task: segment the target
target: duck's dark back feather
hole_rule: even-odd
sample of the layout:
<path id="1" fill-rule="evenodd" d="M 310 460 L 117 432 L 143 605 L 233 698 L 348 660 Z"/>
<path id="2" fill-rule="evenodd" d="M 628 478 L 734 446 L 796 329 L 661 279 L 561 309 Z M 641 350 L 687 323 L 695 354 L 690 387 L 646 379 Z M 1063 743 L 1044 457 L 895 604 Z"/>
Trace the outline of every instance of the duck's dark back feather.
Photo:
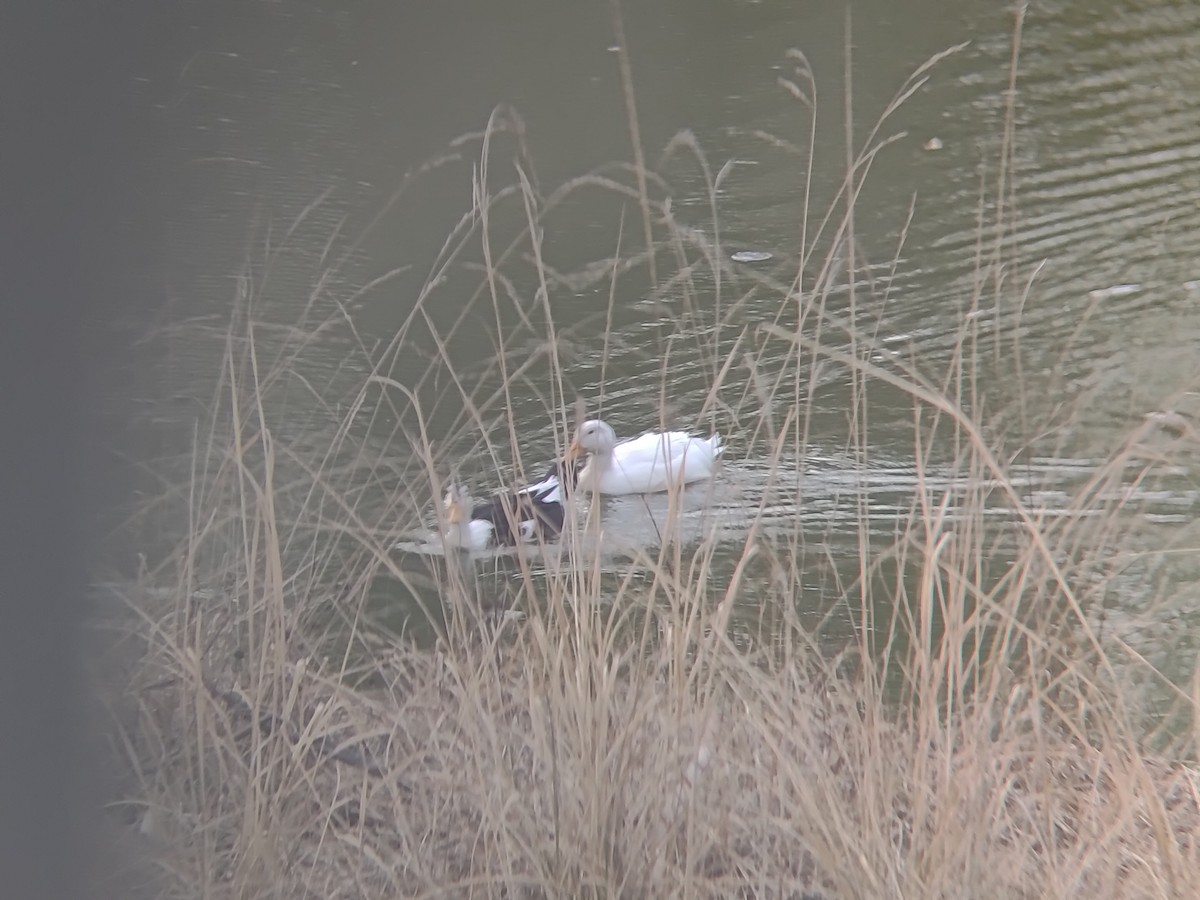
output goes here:
<path id="1" fill-rule="evenodd" d="M 569 492 L 577 481 L 578 467 L 559 461 L 552 465 L 541 480 L 521 490 L 496 496 L 473 505 L 471 519 L 487 521 L 492 524 L 495 543 L 503 545 L 515 545 L 523 541 L 520 524 L 532 520 L 537 534 L 545 538 L 557 536 L 564 526 L 565 514 L 560 487 Z"/>
<path id="2" fill-rule="evenodd" d="M 472 511 L 472 519 L 487 521 L 493 525 L 495 542 L 505 545 L 514 545 L 521 542 L 520 523 L 533 520 L 537 532 L 545 536 L 556 536 L 562 529 L 565 517 L 564 505 L 556 501 L 541 501 L 531 495 L 514 493 L 501 495 L 475 505 Z"/>

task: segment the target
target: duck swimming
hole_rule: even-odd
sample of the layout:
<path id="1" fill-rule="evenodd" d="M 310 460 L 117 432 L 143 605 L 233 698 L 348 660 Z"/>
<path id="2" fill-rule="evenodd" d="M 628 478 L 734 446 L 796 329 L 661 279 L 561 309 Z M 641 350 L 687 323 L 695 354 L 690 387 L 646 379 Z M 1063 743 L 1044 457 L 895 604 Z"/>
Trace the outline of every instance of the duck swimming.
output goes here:
<path id="1" fill-rule="evenodd" d="M 502 494 L 480 502 L 473 502 L 464 485 L 451 485 L 445 497 L 447 528 L 443 538 L 447 547 L 474 550 L 552 540 L 561 532 L 565 520 L 564 493 L 573 486 L 576 472 L 575 464 L 566 461 L 554 464 L 541 480 L 514 492 Z"/>
<path id="2" fill-rule="evenodd" d="M 661 492 L 676 484 L 687 484 L 711 477 L 723 448 L 719 433 L 704 438 L 681 431 L 652 432 L 619 443 L 612 427 L 601 419 L 585 421 L 578 430 L 563 459 L 570 464 L 585 454 L 589 458 L 577 477 L 578 484 L 586 491 L 612 495 Z"/>

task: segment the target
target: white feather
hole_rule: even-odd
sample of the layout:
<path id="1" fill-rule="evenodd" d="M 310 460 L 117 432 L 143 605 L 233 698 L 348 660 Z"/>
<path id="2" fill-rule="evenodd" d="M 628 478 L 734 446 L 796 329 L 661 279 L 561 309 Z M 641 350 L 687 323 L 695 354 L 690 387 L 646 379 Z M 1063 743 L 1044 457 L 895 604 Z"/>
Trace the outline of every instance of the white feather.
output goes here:
<path id="1" fill-rule="evenodd" d="M 612 427 L 600 420 L 591 420 L 582 425 L 572 445 L 576 453 L 585 452 L 590 456 L 579 476 L 579 483 L 582 488 L 604 494 L 652 493 L 667 490 L 674 485 L 692 483 L 712 476 L 723 448 L 720 436 L 716 434 L 706 438 L 680 431 L 652 432 L 618 443 Z"/>

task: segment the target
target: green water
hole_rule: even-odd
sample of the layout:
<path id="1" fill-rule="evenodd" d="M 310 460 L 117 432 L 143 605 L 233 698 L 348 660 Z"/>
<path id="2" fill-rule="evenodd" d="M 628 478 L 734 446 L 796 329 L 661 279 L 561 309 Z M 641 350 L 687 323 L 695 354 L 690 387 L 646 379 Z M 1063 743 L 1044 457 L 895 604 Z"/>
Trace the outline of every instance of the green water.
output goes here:
<path id="1" fill-rule="evenodd" d="M 645 248 L 637 201 L 581 184 L 549 209 L 558 188 L 590 173 L 634 183 L 614 165 L 632 157 L 609 5 L 536 2 L 367 6 L 246 4 L 235 17 L 217 20 L 183 4 L 191 43 L 140 86 L 158 112 L 166 142 L 152 147 L 165 236 L 159 337 L 143 350 L 146 441 L 132 455 L 190 454 L 195 426 L 209 402 L 239 290 L 262 321 L 324 329 L 301 346 L 260 327 L 263 366 L 281 346 L 304 381 L 272 395 L 280 445 L 318 457 L 329 422 L 345 422 L 359 453 L 333 472 L 368 525 L 384 533 L 428 524 L 434 489 L 409 437 L 421 426 L 434 446 L 439 478 L 458 472 L 480 493 L 512 477 L 516 463 L 538 472 L 559 447 L 576 396 L 628 434 L 658 425 L 721 429 L 729 444 L 725 470 L 697 514 L 729 565 L 741 554 L 749 520 L 765 507 L 768 532 L 802 537 L 800 606 L 817 616 L 857 573 L 863 544 L 885 546 L 910 511 L 918 483 L 911 398 L 887 386 L 872 386 L 865 442 L 852 438 L 853 378 L 843 366 L 794 364 L 784 345 L 761 339 L 761 324 L 797 325 L 799 312 L 757 280 L 791 284 L 807 251 L 800 291 L 821 291 L 824 307 L 930 374 L 948 370 L 968 320 L 981 348 L 978 391 L 990 410 L 1007 410 L 1010 446 L 1024 448 L 1017 480 L 1046 509 L 1061 505 L 1149 411 L 1188 406 L 1200 331 L 1196 233 L 1200 217 L 1200 127 L 1192 102 L 1200 85 L 1200 9 L 1164 3 L 1037 4 L 1022 31 L 1014 161 L 1016 224 L 1006 236 L 1003 299 L 972 306 L 980 209 L 995 206 L 1012 44 L 1012 12 L 993 3 L 761 2 L 629 4 L 624 23 L 642 145 L 678 223 L 716 241 L 704 171 L 681 134 L 701 148 L 711 176 L 731 161 L 717 196 L 721 260 L 742 249 L 768 252 L 772 259 L 715 273 L 693 249 L 685 278 L 669 245 L 656 256 L 657 291 L 645 266 L 611 279 L 609 258 Z M 1138 554 L 1119 579 L 1115 615 L 1140 613 L 1154 593 L 1182 594 L 1192 580 L 1196 467 L 1186 456 L 1151 479 L 1129 484 L 1127 551 Z M 851 141 L 859 148 L 907 77 L 934 55 L 965 41 L 879 129 L 891 141 L 874 160 L 857 201 L 854 226 L 859 285 L 819 277 L 826 254 L 846 255 L 818 225 L 845 178 L 847 90 L 852 98 Z M 545 205 L 539 253 L 551 277 L 545 299 L 527 240 L 499 264 L 498 303 L 480 269 L 485 253 L 472 189 L 486 162 L 490 250 L 498 259 L 528 224 L 521 196 L 503 194 L 524 173 Z M 604 508 L 609 529 L 634 546 L 655 543 L 657 501 L 615 500 Z M 766 434 L 753 428 L 759 417 L 806 430 L 805 445 L 768 468 Z M 784 387 L 762 404 L 748 370 L 737 364 L 712 391 L 723 360 L 750 350 L 759 378 L 785 377 Z M 801 53 L 814 74 L 816 105 L 798 102 L 777 81 L 796 76 L 790 49 Z M 924 484 L 954 492 L 953 451 L 933 447 Z M 348 405 L 371 371 L 367 359 L 417 401 L 379 383 L 353 418 Z M 409 614 L 404 590 L 377 589 L 382 617 L 399 622 Z M 478 137 L 490 120 L 521 126 L 496 134 L 486 154 Z M 553 332 L 564 376 L 555 380 L 546 347 Z M 507 393 L 495 393 L 505 371 L 524 368 Z"/>

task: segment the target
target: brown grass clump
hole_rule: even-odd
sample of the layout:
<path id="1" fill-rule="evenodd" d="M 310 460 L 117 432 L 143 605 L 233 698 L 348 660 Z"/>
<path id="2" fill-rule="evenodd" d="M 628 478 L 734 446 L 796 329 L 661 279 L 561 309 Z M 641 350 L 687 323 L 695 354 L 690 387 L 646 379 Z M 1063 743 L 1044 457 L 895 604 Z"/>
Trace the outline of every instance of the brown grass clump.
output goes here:
<path id="1" fill-rule="evenodd" d="M 643 166 L 587 175 L 546 196 L 534 186 L 516 118 L 499 115 L 482 138 L 474 202 L 389 347 L 376 349 L 347 338 L 349 389 L 315 385 L 303 366 L 308 348 L 341 332 L 341 312 L 321 326 L 302 325 L 268 332 L 255 314 L 250 283 L 227 332 L 213 405 L 189 452 L 190 478 L 170 478 L 127 530 L 145 548 L 141 567 L 105 589 L 121 686 L 108 697 L 124 779 L 117 811 L 158 870 L 162 897 L 470 897 L 1023 898 L 1200 896 L 1200 781 L 1192 764 L 1194 695 L 1160 675 L 1136 638 L 1175 598 L 1149 592 L 1142 612 L 1118 620 L 1105 611 L 1107 592 L 1147 557 L 1129 514 L 1129 487 L 1159 479 L 1163 464 L 1190 450 L 1190 434 L 1164 435 L 1152 418 L 1121 439 L 1053 514 L 1037 504 L 1020 472 L 1034 444 L 1013 441 L 1018 418 L 979 399 L 991 356 L 1019 358 L 1017 341 L 982 348 L 972 312 L 984 304 L 1019 311 L 1025 303 L 1000 276 L 1008 184 L 996 187 L 996 243 L 979 242 L 976 283 L 948 370 L 935 374 L 879 346 L 851 213 L 863 178 L 886 140 L 875 135 L 854 155 L 835 210 L 805 237 L 793 282 L 731 268 L 715 235 L 718 183 L 692 138 L 679 138 L 665 156 L 695 156 L 711 201 L 712 228 L 685 228 L 672 211 L 668 181 Z M 612 323 L 618 282 L 648 273 L 647 295 L 685 298 L 664 338 L 658 390 L 670 401 L 676 359 L 708 380 L 700 415 L 736 437 L 735 458 L 758 460 L 766 477 L 736 528 L 703 519 L 690 532 L 668 514 L 654 544 L 614 559 L 595 549 L 603 517 L 578 515 L 559 552 L 496 563 L 404 560 L 390 549 L 401 532 L 419 526 L 454 466 L 484 459 L 516 480 L 523 475 L 512 409 L 542 402 L 547 456 L 563 448 L 574 390 L 566 362 L 582 341 L 554 326 L 555 292 L 604 288 Z M 915 480 L 910 504 L 882 539 L 865 492 L 851 487 L 840 502 L 859 508 L 858 571 L 812 601 L 805 575 L 835 568 L 795 519 L 780 527 L 779 501 L 797 502 L 796 461 L 806 458 L 815 387 L 832 367 L 846 373 L 851 401 L 848 456 L 868 465 L 870 408 L 880 397 L 911 406 Z M 637 209 L 648 246 L 563 274 L 545 261 L 541 226 L 566 199 L 600 189 Z M 468 371 L 451 365 L 456 334 L 471 319 L 495 325 L 496 356 Z M 478 290 L 447 322 L 437 294 L 455 261 L 479 275 Z M 496 188 L 487 161 L 502 135 L 518 136 L 513 184 Z M 525 223 L 503 247 L 488 223 L 495 210 L 518 210 Z M 743 311 L 766 295 L 777 314 L 751 329 Z M 801 56 L 790 91 L 815 101 Z M 398 361 L 420 351 L 419 377 L 399 376 Z M 898 105 L 927 74 L 924 69 L 898 95 Z M 1018 404 L 1025 425 L 1037 404 Z"/>
<path id="2" fill-rule="evenodd" d="M 1187 896 L 1196 886 L 1197 772 L 1138 750 L 1110 717 L 1086 735 L 1082 704 L 1069 711 L 1053 699 L 1055 686 L 1032 675 L 1007 678 L 1006 692 L 983 691 L 952 713 L 941 700 L 936 682 L 947 675 L 945 640 L 932 657 L 912 656 L 927 672 L 906 715 L 883 703 L 872 677 L 851 659 L 822 662 L 800 647 L 747 650 L 722 629 L 727 601 L 707 609 L 672 584 L 652 638 L 624 650 L 593 608 L 565 618 L 537 613 L 452 634 L 435 650 L 374 636 L 370 659 L 340 673 L 285 625 L 241 674 L 230 671 L 220 637 L 199 625 L 235 600 L 224 597 L 210 613 L 167 613 L 131 685 L 129 751 L 146 765 L 135 791 L 145 805 L 138 822 L 161 846 L 178 890 L 277 896 L 701 896 L 868 897 Z M 174 672 L 170 684 L 148 685 L 147 679 Z M 801 640 L 798 622 L 782 626 Z"/>

